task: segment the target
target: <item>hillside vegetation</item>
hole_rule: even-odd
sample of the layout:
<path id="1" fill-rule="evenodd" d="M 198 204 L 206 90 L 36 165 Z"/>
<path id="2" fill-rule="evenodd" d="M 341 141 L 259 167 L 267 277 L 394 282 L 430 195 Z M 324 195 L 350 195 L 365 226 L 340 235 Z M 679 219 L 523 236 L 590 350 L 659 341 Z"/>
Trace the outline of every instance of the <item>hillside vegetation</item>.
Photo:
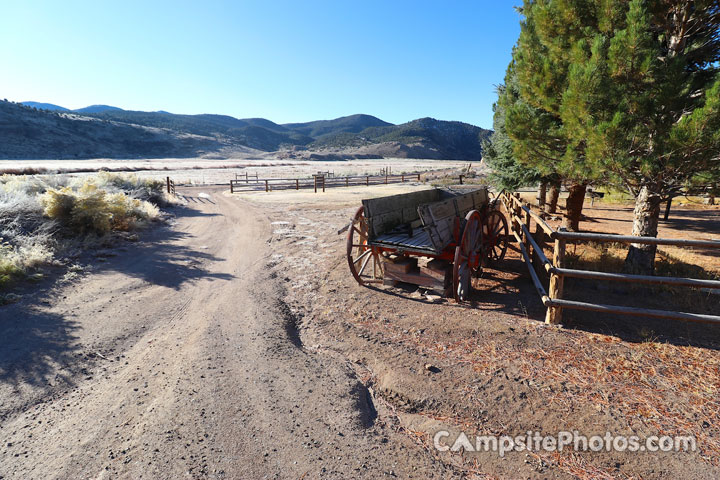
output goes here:
<path id="1" fill-rule="evenodd" d="M 230 116 L 209 114 L 189 115 L 155 112 L 131 111 L 105 105 L 96 105 L 72 111 L 56 105 L 31 102 L 20 104 L 4 101 L 0 105 L 0 158 L 78 158 L 195 157 L 209 155 L 222 157 L 283 151 L 319 152 L 339 158 L 358 156 L 388 156 L 478 160 L 482 153 L 482 142 L 492 132 L 468 124 L 424 118 L 396 126 L 370 115 L 358 114 L 334 119 L 280 125 L 264 118 L 239 119 Z M 362 147 L 362 152 L 353 152 Z"/>

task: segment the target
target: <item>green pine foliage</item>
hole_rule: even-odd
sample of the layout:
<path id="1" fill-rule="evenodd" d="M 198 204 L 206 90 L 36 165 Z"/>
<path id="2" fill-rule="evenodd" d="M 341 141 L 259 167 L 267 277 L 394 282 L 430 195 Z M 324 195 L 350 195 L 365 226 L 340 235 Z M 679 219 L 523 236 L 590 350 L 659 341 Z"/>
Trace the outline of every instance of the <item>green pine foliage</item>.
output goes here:
<path id="1" fill-rule="evenodd" d="M 588 162 L 601 165 L 613 174 L 612 180 L 637 195 L 643 187 L 665 199 L 701 172 L 718 172 L 720 161 L 720 78 L 718 67 L 720 59 L 720 4 L 716 1 L 683 1 L 633 0 L 629 2 L 598 2 L 592 12 L 594 27 L 572 45 L 573 55 L 569 78 L 561 107 L 561 117 L 573 142 L 584 146 Z M 598 8 L 606 3 L 609 8 Z"/>
<path id="2" fill-rule="evenodd" d="M 513 142 L 505 128 L 506 114 L 504 105 L 498 102 L 493 107 L 494 112 L 493 123 L 493 133 L 489 139 L 484 142 L 483 149 L 483 158 L 493 170 L 490 176 L 490 181 L 504 189 L 513 190 L 526 186 L 534 185 L 541 181 L 542 175 L 537 169 L 517 161 L 513 152 Z M 501 98 L 506 95 L 506 89 L 515 87 L 511 78 L 507 85 L 498 86 L 498 93 Z"/>

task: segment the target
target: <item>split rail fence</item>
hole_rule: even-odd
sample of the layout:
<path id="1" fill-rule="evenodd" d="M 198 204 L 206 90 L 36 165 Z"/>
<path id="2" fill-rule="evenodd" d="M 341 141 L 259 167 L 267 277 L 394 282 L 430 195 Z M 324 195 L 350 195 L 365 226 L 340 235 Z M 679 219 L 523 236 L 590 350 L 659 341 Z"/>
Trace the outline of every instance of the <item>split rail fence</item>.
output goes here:
<path id="1" fill-rule="evenodd" d="M 321 189 L 324 193 L 325 188 L 357 186 L 366 186 L 419 181 L 421 173 L 407 173 L 405 174 L 369 175 L 355 176 L 328 176 L 321 174 L 316 174 L 309 178 L 278 178 L 258 179 L 257 176 L 240 177 L 230 181 L 230 189 L 231 193 L 239 192 L 289 190 L 312 189 L 316 192 Z"/>
<path id="2" fill-rule="evenodd" d="M 720 281 L 674 277 L 637 275 L 573 269 L 565 268 L 565 251 L 568 242 L 598 242 L 655 245 L 671 245 L 692 248 L 720 249 L 720 241 L 675 239 L 616 235 L 593 233 L 579 233 L 553 229 L 542 217 L 521 201 L 518 193 L 512 194 L 506 192 L 500 196 L 510 221 L 510 230 L 516 241 L 536 289 L 547 309 L 545 323 L 556 324 L 561 323 L 563 310 L 567 308 L 572 309 L 603 312 L 617 314 L 683 320 L 688 321 L 720 324 L 720 316 L 612 305 L 574 301 L 563 298 L 564 290 L 564 279 L 568 277 L 601 281 L 634 283 L 716 289 L 720 289 Z M 543 253 L 547 238 L 554 243 L 552 261 Z M 550 277 L 547 291 L 539 275 L 544 270 Z"/>

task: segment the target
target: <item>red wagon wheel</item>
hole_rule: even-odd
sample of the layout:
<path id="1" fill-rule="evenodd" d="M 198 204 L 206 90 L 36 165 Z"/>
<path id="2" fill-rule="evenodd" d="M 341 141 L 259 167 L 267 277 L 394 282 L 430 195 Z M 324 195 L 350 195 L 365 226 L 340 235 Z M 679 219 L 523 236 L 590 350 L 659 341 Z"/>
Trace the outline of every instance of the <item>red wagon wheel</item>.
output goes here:
<path id="1" fill-rule="evenodd" d="M 348 231 L 347 242 L 347 258 L 349 267 L 353 276 L 360 285 L 371 283 L 378 283 L 382 282 L 382 267 L 377 249 L 367 244 L 368 240 L 369 228 L 367 220 L 364 215 L 364 207 L 360 207 L 357 211 L 355 215 Z"/>
<path id="2" fill-rule="evenodd" d="M 459 244 L 456 248 L 453 267 L 453 292 L 456 302 L 461 302 L 467 299 L 469 295 L 471 286 L 471 277 L 474 270 L 479 268 L 482 249 L 482 220 L 479 212 L 475 210 L 471 210 L 465 217 L 465 224 Z"/>
<path id="3" fill-rule="evenodd" d="M 508 246 L 508 225 L 504 214 L 497 210 L 491 210 L 487 215 L 483 224 L 483 237 L 482 241 L 484 256 L 484 264 L 488 266 L 501 261 L 504 257 Z"/>

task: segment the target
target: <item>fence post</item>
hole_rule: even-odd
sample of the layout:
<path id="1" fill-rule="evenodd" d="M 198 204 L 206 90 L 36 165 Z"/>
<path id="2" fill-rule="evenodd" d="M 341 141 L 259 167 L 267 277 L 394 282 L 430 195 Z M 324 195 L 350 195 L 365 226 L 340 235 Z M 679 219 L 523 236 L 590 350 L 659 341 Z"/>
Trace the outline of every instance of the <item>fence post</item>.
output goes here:
<path id="1" fill-rule="evenodd" d="M 325 175 L 324 175 L 321 177 L 322 181 L 322 191 L 325 192 Z"/>
<path id="2" fill-rule="evenodd" d="M 562 299 L 563 293 L 564 280 L 562 276 L 552 273 L 550 278 L 549 293 L 550 299 Z M 563 268 L 564 264 L 566 241 L 561 238 L 556 238 L 555 243 L 553 257 L 553 266 L 557 268 Z M 546 315 L 546 324 L 559 324 L 562 320 L 562 308 L 550 306 L 547 310 Z M 558 231 L 566 231 L 562 227 Z"/>
<path id="3" fill-rule="evenodd" d="M 535 231 L 533 236 L 538 246 L 542 250 L 544 250 L 545 242 L 545 232 L 542 228 L 540 224 L 536 222 L 536 226 Z M 539 258 L 533 257 L 533 260 L 536 261 L 536 272 L 539 277 L 543 274 L 544 266 Z"/>
<path id="4" fill-rule="evenodd" d="M 464 175 L 460 174 L 459 177 L 459 184 L 462 185 L 463 183 L 463 179 Z"/>
<path id="5" fill-rule="evenodd" d="M 537 262 L 535 261 L 535 257 L 531 251 L 531 247 L 532 245 L 530 240 L 529 235 L 531 224 L 531 217 L 528 211 L 524 211 L 524 218 L 526 230 L 529 234 L 524 236 L 526 251 L 527 251 L 532 263 L 531 267 L 535 267 Z M 529 208 L 529 204 L 525 206 Z"/>
<path id="6" fill-rule="evenodd" d="M 421 175 L 419 172 L 417 175 L 418 182 L 422 181 L 421 180 Z"/>
<path id="7" fill-rule="evenodd" d="M 366 186 L 369 186 L 369 176 L 366 176 Z"/>
<path id="8" fill-rule="evenodd" d="M 166 177 L 167 191 L 168 194 L 172 193 L 171 192 L 170 187 L 170 176 Z"/>
<path id="9" fill-rule="evenodd" d="M 248 174 L 249 173 L 245 172 L 245 176 L 246 184 L 250 183 L 249 182 L 248 178 Z"/>
<path id="10" fill-rule="evenodd" d="M 296 190 L 299 190 L 299 179 L 296 179 Z"/>
<path id="11" fill-rule="evenodd" d="M 265 191 L 268 192 L 269 192 L 269 184 L 267 178 L 265 181 Z"/>
<path id="12" fill-rule="evenodd" d="M 314 193 L 317 193 L 317 176 L 315 175 L 313 175 L 314 183 Z"/>
<path id="13" fill-rule="evenodd" d="M 385 179 L 385 184 L 388 184 L 388 176 L 386 172 Z"/>
<path id="14" fill-rule="evenodd" d="M 230 190 L 231 194 L 234 193 L 233 190 L 233 183 L 231 179 L 230 184 Z"/>
<path id="15" fill-rule="evenodd" d="M 349 185 L 349 179 L 350 178 L 346 177 L 346 187 L 350 186 Z"/>

